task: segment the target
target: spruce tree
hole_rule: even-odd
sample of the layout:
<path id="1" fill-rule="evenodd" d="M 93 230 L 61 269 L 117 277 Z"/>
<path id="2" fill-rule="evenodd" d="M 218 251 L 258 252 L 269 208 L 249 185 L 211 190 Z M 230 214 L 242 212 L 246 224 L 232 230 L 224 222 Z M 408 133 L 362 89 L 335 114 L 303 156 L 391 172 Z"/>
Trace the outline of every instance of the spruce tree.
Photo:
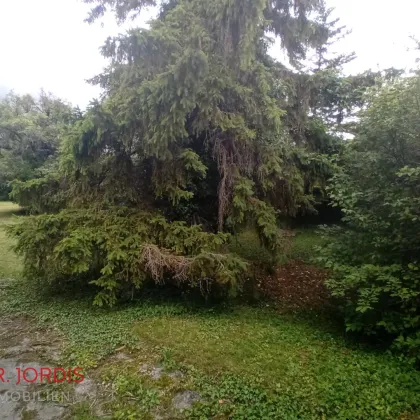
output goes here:
<path id="1" fill-rule="evenodd" d="M 87 144 L 94 138 L 96 153 L 111 145 L 125 155 L 148 163 L 153 195 L 162 198 L 166 207 L 194 202 L 198 185 L 206 184 L 211 203 L 217 202 L 217 227 L 219 231 L 244 220 L 245 213 L 252 217 L 266 219 L 261 235 L 273 243 L 273 229 L 263 229 L 275 219 L 272 203 L 264 199 L 275 189 L 276 208 L 288 215 L 309 203 L 301 190 L 298 172 L 292 157 L 284 158 L 293 149 L 283 117 L 285 112 L 275 90 L 278 80 L 277 65 L 268 58 L 266 34 L 270 31 L 279 37 L 291 60 L 295 64 L 304 59 L 309 48 L 318 48 L 325 40 L 325 29 L 318 20 L 309 20 L 308 15 L 323 11 L 322 1 L 256 1 L 215 2 L 191 1 L 163 3 L 161 16 L 152 23 L 150 29 L 138 29 L 116 38 L 108 39 L 101 52 L 111 61 L 107 71 L 94 79 L 109 93 L 105 102 L 93 110 L 91 118 L 110 118 L 115 127 L 112 133 L 103 133 L 95 123 L 88 139 L 85 135 L 83 152 L 75 158 L 84 159 L 83 153 L 94 151 Z M 150 5 L 151 1 L 87 1 L 96 4 L 88 19 L 93 20 L 109 9 L 114 11 L 119 21 L 141 13 L 141 8 Z"/>
<path id="2" fill-rule="evenodd" d="M 277 225 L 278 216 L 290 216 L 312 208 L 312 187 L 320 175 L 318 170 L 324 163 L 323 157 L 311 146 L 311 138 L 304 129 L 297 142 L 298 121 L 288 118 L 288 95 L 296 88 L 295 77 L 282 78 L 283 67 L 268 55 L 268 32 L 280 39 L 292 65 L 299 68 L 309 53 L 329 40 L 328 31 L 320 17 L 325 9 L 322 0 L 179 0 L 160 3 L 160 14 L 147 29 L 134 29 L 123 35 L 107 39 L 101 53 L 110 60 L 107 71 L 91 80 L 105 89 L 104 99 L 92 104 L 88 112 L 69 132 L 62 151 L 61 176 L 66 182 L 66 209 L 57 215 L 34 218 L 13 230 L 20 239 L 18 249 L 25 254 L 27 271 L 54 281 L 66 279 L 96 279 L 92 282 L 102 288 L 96 303 L 114 303 L 120 290 L 128 286 L 140 287 L 146 280 L 188 282 L 203 289 L 215 282 L 234 287 L 247 265 L 239 258 L 227 252 L 228 238 L 246 224 L 255 226 L 262 244 L 276 254 L 283 243 Z M 114 12 L 118 21 L 138 16 L 143 8 L 155 4 L 149 0 L 85 0 L 93 5 L 88 21 L 93 22 L 108 11 Z"/>

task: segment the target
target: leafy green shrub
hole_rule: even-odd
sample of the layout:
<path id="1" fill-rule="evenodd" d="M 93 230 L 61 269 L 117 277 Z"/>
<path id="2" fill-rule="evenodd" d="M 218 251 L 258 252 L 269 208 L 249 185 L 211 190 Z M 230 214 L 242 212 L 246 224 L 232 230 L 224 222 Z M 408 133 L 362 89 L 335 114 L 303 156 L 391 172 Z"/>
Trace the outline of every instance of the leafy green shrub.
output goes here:
<path id="1" fill-rule="evenodd" d="M 223 252 L 223 245 L 228 242 L 230 235 L 222 233 L 213 234 L 202 231 L 200 226 L 187 226 L 185 222 L 176 222 L 168 223 L 163 216 L 121 207 L 104 210 L 92 209 L 65 210 L 57 214 L 51 215 L 31 216 L 8 228 L 9 234 L 17 238 L 16 251 L 24 256 L 26 275 L 31 278 L 41 278 L 51 282 L 79 281 L 97 286 L 100 290 L 95 299 L 95 303 L 99 305 L 115 303 L 119 292 L 125 289 L 139 289 L 147 280 L 152 279 L 157 282 L 172 281 L 176 283 L 187 283 L 200 288 L 205 293 L 213 282 L 227 286 L 233 291 L 236 287 L 238 279 L 247 266 L 245 262 L 236 256 Z"/>
<path id="2" fill-rule="evenodd" d="M 362 331 L 370 335 L 388 335 L 395 338 L 394 347 L 406 353 L 412 359 L 420 358 L 418 353 L 420 342 L 420 322 L 418 304 L 420 293 L 420 272 L 418 266 L 411 265 L 406 268 L 400 265 L 384 266 L 368 264 L 355 267 L 338 264 L 333 264 L 334 276 L 327 281 L 327 285 L 332 291 L 334 296 L 344 300 L 344 307 L 348 331 Z"/>
<path id="3" fill-rule="evenodd" d="M 398 176 L 398 181 L 388 187 L 387 191 L 381 190 L 382 197 L 369 193 L 377 200 L 381 199 L 383 203 L 362 208 L 355 204 L 346 208 L 347 214 L 345 219 L 353 229 L 349 231 L 331 230 L 330 245 L 319 249 L 321 255 L 320 260 L 333 270 L 333 277 L 326 283 L 333 295 L 343 300 L 345 309 L 347 328 L 353 331 L 360 331 L 370 334 L 386 335 L 395 340 L 393 346 L 420 362 L 419 336 L 420 332 L 420 275 L 418 259 L 419 244 L 416 236 L 420 229 L 418 214 L 418 199 L 420 191 L 412 190 L 413 175 L 403 179 Z M 420 186 L 420 178 L 417 173 L 415 183 Z M 361 200 L 367 200 L 364 195 Z"/>
<path id="4" fill-rule="evenodd" d="M 335 205 L 343 209 L 347 229 L 329 229 L 330 244 L 320 249 L 320 260 L 333 270 L 332 278 L 327 283 L 333 294 L 342 300 L 346 315 L 347 328 L 369 334 L 385 335 L 394 342 L 393 347 L 404 352 L 410 357 L 420 362 L 420 243 L 419 239 L 420 225 L 420 144 L 418 140 L 420 125 L 417 105 L 420 99 L 420 77 L 414 77 L 393 83 L 373 95 L 371 105 L 364 115 L 359 136 L 356 140 L 350 143 L 338 162 L 337 172 L 332 181 L 330 192 Z"/>

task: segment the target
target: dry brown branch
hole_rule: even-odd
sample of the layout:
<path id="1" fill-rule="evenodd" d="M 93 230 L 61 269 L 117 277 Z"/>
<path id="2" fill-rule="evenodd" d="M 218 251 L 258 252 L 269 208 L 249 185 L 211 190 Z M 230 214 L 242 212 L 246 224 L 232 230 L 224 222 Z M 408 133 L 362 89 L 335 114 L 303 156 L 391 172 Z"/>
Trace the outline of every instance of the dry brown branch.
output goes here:
<path id="1" fill-rule="evenodd" d="M 171 273 L 176 280 L 185 281 L 188 279 L 188 275 L 193 265 L 201 256 L 189 257 L 174 255 L 170 250 L 162 249 L 155 245 L 151 244 L 143 245 L 140 258 L 145 268 L 151 275 L 156 282 L 161 285 L 164 281 L 164 276 L 165 272 Z M 206 255 L 214 259 L 218 264 L 220 269 L 224 269 L 224 261 L 227 257 L 223 254 L 211 253 L 206 253 Z M 212 280 L 208 278 L 202 278 L 197 281 L 199 281 L 200 289 L 204 290 L 204 286 L 209 287 Z"/>
<path id="2" fill-rule="evenodd" d="M 144 245 L 141 250 L 141 260 L 144 264 L 146 269 L 149 271 L 153 278 L 158 283 L 163 283 L 164 275 L 165 271 L 168 271 L 174 274 L 174 277 L 182 281 L 186 280 L 188 271 L 194 259 L 186 257 L 174 255 L 169 250 L 161 249 L 155 245 L 150 244 L 148 245 Z"/>

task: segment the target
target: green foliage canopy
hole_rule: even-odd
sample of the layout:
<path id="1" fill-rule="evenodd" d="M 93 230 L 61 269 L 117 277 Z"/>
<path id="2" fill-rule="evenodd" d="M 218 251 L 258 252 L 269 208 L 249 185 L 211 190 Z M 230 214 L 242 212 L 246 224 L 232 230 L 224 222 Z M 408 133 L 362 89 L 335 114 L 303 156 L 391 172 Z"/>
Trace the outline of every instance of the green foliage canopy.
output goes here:
<path id="1" fill-rule="evenodd" d="M 38 98 L 28 95 L 18 95 L 11 92 L 0 101 L 0 189 L 3 199 L 7 199 L 7 194 L 10 189 L 9 183 L 14 180 L 25 181 L 40 177 L 51 167 L 58 153 L 60 143 L 63 136 L 63 129 L 77 118 L 77 112 L 68 104 L 50 94 L 41 91 Z"/>
<path id="2" fill-rule="evenodd" d="M 348 228 L 342 232 L 334 230 L 335 237 L 329 246 L 321 250 L 322 258 L 334 271 L 335 275 L 329 282 L 329 286 L 335 295 L 341 298 L 345 304 L 348 329 L 366 332 L 370 334 L 386 334 L 395 340 L 393 345 L 404 350 L 414 358 L 418 358 L 420 346 L 420 272 L 419 268 L 420 196 L 420 78 L 415 76 L 395 80 L 384 84 L 381 88 L 373 89 L 369 101 L 370 105 L 363 113 L 358 136 L 348 146 L 338 160 L 337 172 L 332 181 L 331 196 L 336 205 L 342 207 Z"/>

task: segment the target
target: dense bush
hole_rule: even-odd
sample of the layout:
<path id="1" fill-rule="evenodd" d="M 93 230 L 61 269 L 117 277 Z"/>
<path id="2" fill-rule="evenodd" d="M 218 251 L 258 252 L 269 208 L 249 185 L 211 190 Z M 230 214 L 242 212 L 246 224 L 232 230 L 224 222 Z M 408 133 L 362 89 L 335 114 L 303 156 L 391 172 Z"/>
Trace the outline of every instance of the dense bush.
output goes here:
<path id="1" fill-rule="evenodd" d="M 420 78 L 412 77 L 386 85 L 379 91 L 372 92 L 371 105 L 363 114 L 362 123 L 357 138 L 349 144 L 344 153 L 339 157 L 337 172 L 332 182 L 330 192 L 335 204 L 343 209 L 346 228 L 329 230 L 332 240 L 328 246 L 320 249 L 322 261 L 333 270 L 333 275 L 328 284 L 334 295 L 343 300 L 348 329 L 384 336 L 394 340 L 394 347 L 405 351 L 410 357 L 420 359 L 420 165 L 420 115 L 417 107 L 420 102 Z"/>
<path id="2" fill-rule="evenodd" d="M 120 207 L 105 210 L 91 209 L 65 210 L 58 214 L 50 215 L 32 216 L 10 227 L 8 231 L 18 239 L 16 250 L 25 257 L 25 271 L 28 276 L 56 283 L 70 281 L 96 285 L 100 289 L 95 299 L 96 305 L 114 304 L 122 291 L 140 289 L 149 278 L 159 283 L 167 281 L 184 282 L 200 288 L 204 293 L 208 292 L 213 282 L 223 285 L 234 292 L 241 273 L 245 271 L 247 264 L 233 254 L 223 253 L 223 246 L 229 239 L 230 235 L 222 233 L 214 234 L 205 232 L 198 226 L 188 226 L 183 222 L 175 222 L 169 223 L 160 215 Z"/>

